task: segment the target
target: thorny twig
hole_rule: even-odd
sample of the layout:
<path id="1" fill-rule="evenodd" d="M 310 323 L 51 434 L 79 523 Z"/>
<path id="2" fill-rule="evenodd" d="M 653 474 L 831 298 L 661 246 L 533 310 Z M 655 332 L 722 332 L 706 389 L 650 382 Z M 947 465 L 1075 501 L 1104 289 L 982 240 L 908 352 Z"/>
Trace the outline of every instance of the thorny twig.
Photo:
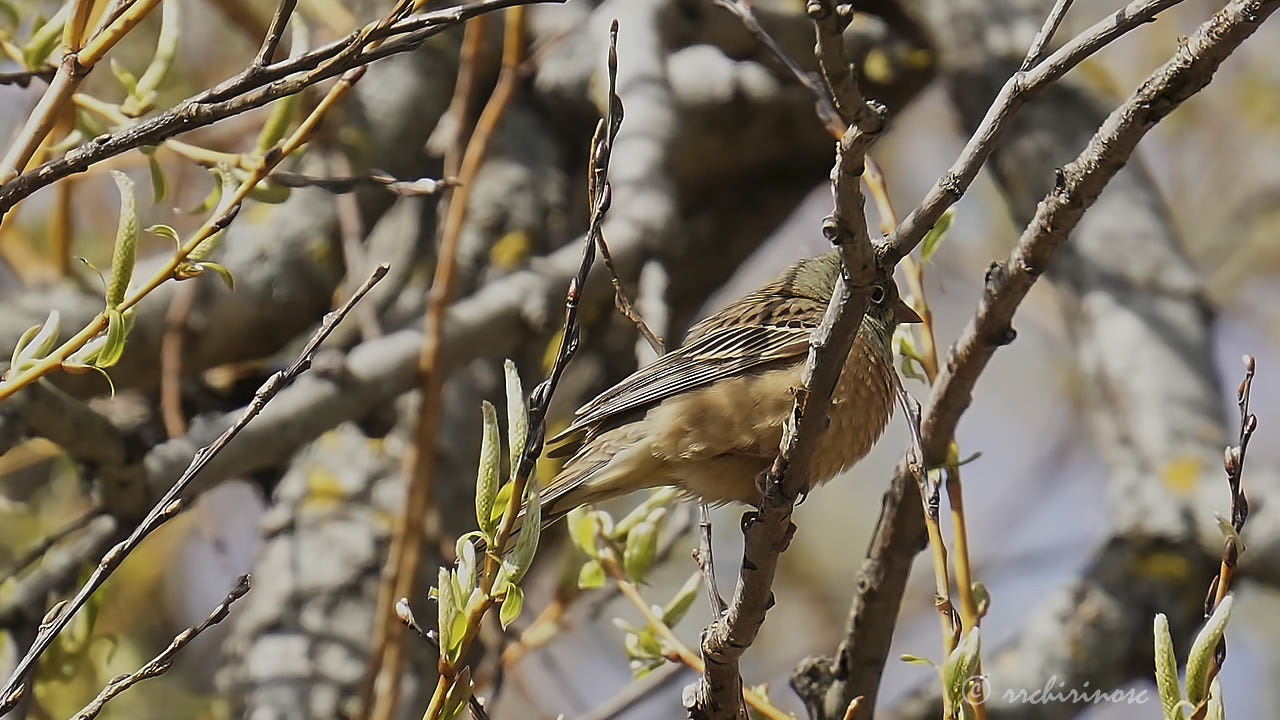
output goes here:
<path id="1" fill-rule="evenodd" d="M 34 642 L 15 667 L 0 693 L 0 713 L 6 712 L 16 705 L 22 693 L 26 677 L 38 659 L 91 596 L 151 532 L 183 510 L 190 500 L 180 496 L 194 479 L 275 396 L 309 368 L 320 345 L 355 305 L 390 269 L 385 264 L 378 267 L 360 289 L 340 308 L 328 314 L 292 364 L 268 378 L 255 394 L 254 398 L 237 420 L 213 442 L 197 451 L 187 469 L 152 508 L 130 535 L 107 552 L 72 599 L 59 604 L 42 622 Z"/>
<path id="2" fill-rule="evenodd" d="M 250 575 L 241 575 L 235 585 L 204 621 L 179 633 L 163 651 L 133 673 L 119 676 L 110 681 L 94 699 L 74 716 L 71 720 L 91 720 L 100 714 L 106 703 L 138 683 L 164 674 L 170 669 L 177 654 L 198 635 L 210 627 L 219 623 L 228 617 L 231 605 L 250 591 Z"/>

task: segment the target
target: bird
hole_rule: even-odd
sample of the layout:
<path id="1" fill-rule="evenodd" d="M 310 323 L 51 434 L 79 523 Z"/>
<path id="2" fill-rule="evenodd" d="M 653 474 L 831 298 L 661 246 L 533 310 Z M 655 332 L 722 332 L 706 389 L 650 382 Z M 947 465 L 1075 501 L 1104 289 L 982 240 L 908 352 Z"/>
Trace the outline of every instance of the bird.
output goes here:
<path id="1" fill-rule="evenodd" d="M 813 334 L 821 321 L 842 268 L 838 250 L 794 262 L 775 279 L 692 326 L 678 347 L 633 373 L 577 409 L 571 424 L 548 442 L 550 457 L 567 457 L 563 467 L 540 491 L 543 523 L 548 525 L 580 505 L 597 503 L 641 489 L 672 486 L 689 499 L 716 505 L 732 502 L 760 506 L 761 480 L 779 451 L 784 424 L 792 409 Z M 867 310 L 836 385 L 828 413 L 829 423 L 812 457 L 809 491 L 862 459 L 882 433 L 892 413 L 897 377 L 893 363 L 893 335 L 898 324 L 922 322 L 917 313 L 901 299 L 890 270 L 881 268 L 872 287 Z"/>

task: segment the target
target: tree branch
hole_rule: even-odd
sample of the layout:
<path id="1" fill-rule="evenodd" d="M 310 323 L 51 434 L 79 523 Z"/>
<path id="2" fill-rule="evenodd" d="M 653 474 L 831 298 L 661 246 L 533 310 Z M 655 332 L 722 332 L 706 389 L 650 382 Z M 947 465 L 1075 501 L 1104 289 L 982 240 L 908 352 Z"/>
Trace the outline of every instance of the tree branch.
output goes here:
<path id="1" fill-rule="evenodd" d="M 1258 2 L 1234 0 L 1205 23 L 1105 121 L 1076 159 L 1061 169 L 1053 190 L 1041 200 L 1033 218 L 1006 262 L 991 264 L 977 312 L 951 350 L 925 409 L 922 432 L 927 466 L 941 462 L 960 417 L 969 404 L 974 385 L 995 350 L 1013 339 L 1012 316 L 1029 289 L 1045 270 L 1051 258 L 1112 177 L 1125 165 L 1138 141 L 1163 117 L 1208 83 L 1217 67 L 1276 9 L 1277 0 Z M 804 689 L 809 708 L 821 707 L 823 717 L 841 717 L 850 699 L 862 694 L 873 700 L 888 649 L 887 640 L 891 635 L 902 585 L 889 587 L 893 580 L 903 584 L 910 559 L 924 543 L 917 500 L 901 464 L 886 499 L 886 507 L 873 544 L 873 557 L 858 580 L 860 591 L 848 629 L 850 633 L 824 677 L 812 660 L 795 681 Z M 871 637 L 884 643 L 878 648 L 857 633 L 876 629 Z M 874 610 L 884 615 L 867 615 Z M 873 701 L 863 706 L 874 709 Z"/>

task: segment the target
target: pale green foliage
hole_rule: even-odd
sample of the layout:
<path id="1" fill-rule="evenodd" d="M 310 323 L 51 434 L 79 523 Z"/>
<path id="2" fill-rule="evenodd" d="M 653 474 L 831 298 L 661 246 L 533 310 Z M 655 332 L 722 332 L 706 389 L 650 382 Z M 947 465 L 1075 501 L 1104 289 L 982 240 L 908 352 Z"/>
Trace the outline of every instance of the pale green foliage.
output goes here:
<path id="1" fill-rule="evenodd" d="M 1177 663 L 1174 653 L 1167 617 L 1162 613 L 1156 615 L 1154 622 L 1155 679 L 1161 702 L 1163 717 L 1167 720 L 1185 720 L 1185 715 L 1179 706 L 1182 702 L 1181 692 L 1179 684 Z"/>
<path id="2" fill-rule="evenodd" d="M 493 512 L 498 494 L 501 452 L 496 412 L 492 404 L 486 401 L 482 403 L 483 424 L 480 457 L 475 497 L 476 519 L 481 533 L 488 543 L 493 541 L 500 517 L 495 517 Z"/>
<path id="3" fill-rule="evenodd" d="M 181 29 L 181 2 L 162 2 L 162 23 L 155 52 L 150 63 L 142 75 L 129 90 L 129 95 L 121 105 L 121 111 L 128 116 L 138 116 L 153 108 L 158 89 L 167 77 L 177 55 Z"/>
<path id="4" fill-rule="evenodd" d="M 1208 693 L 1207 677 L 1214 655 L 1215 650 L 1222 637 L 1229 619 L 1233 600 L 1232 596 L 1227 595 L 1214 611 L 1194 641 L 1188 657 L 1186 669 L 1186 697 L 1192 703 L 1198 706 Z"/>
<path id="5" fill-rule="evenodd" d="M 954 206 L 947 209 L 931 229 L 927 232 L 920 245 L 921 259 L 923 263 L 929 261 L 947 235 L 954 219 L 955 211 Z"/>
<path id="6" fill-rule="evenodd" d="M 1185 671 L 1185 694 L 1178 685 L 1177 667 L 1167 618 L 1162 613 L 1156 616 L 1154 622 L 1155 677 L 1161 701 L 1163 720 L 1186 720 L 1188 709 L 1195 718 L 1198 711 L 1203 713 L 1200 717 L 1223 720 L 1224 712 L 1221 687 L 1215 676 L 1210 683 L 1209 674 L 1218 645 L 1224 634 L 1233 603 L 1233 596 L 1227 595 L 1216 608 L 1196 637 L 1189 653 Z"/>
<path id="7" fill-rule="evenodd" d="M 16 373 L 23 371 L 46 356 L 55 346 L 60 330 L 60 313 L 55 309 L 50 311 L 45 321 L 41 324 L 33 326 L 23 333 L 15 347 L 12 355 L 9 372 Z"/>
<path id="8" fill-rule="evenodd" d="M 971 679 L 976 675 L 980 660 L 980 628 L 974 627 L 964 634 L 960 641 L 949 655 L 940 670 L 944 689 L 945 717 L 959 717 L 964 706 L 965 691 Z"/>

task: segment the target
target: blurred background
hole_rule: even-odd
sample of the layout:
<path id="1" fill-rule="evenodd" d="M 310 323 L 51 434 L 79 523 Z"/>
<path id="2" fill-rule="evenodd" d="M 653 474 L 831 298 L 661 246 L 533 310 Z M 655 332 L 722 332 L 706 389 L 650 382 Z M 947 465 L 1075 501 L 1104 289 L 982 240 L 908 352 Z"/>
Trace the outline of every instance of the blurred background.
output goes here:
<path id="1" fill-rule="evenodd" d="M 377 262 L 392 262 L 392 274 L 326 345 L 317 372 L 283 396 L 198 484 L 195 505 L 145 541 L 40 663 L 26 717 L 69 717 L 115 675 L 135 670 L 185 627 L 201 622 L 243 572 L 254 575 L 254 590 L 180 655 L 172 671 L 113 700 L 103 716 L 121 718 L 359 718 L 382 569 L 400 510 L 417 403 L 414 369 L 443 220 L 441 195 L 398 194 L 368 183 L 349 195 L 299 186 L 278 204 L 249 200 L 215 256 L 236 278 L 233 292 L 212 276 L 163 286 L 141 302 L 124 356 L 110 376 L 55 374 L 49 381 L 118 427 L 127 456 L 81 455 L 43 435 L 31 395 L 0 404 L 0 667 L 11 668 L 33 626 L 137 517 L 114 512 L 103 480 L 126 470 L 153 501 L 203 442 L 211 440 Z M 1149 702 L 993 706 L 992 717 L 1160 718 L 1151 678 L 1150 621 L 1155 612 L 1170 613 L 1183 658 L 1221 541 L 1213 516 L 1230 512 L 1220 452 L 1238 431 L 1234 394 L 1245 352 L 1259 361 L 1252 403 L 1260 425 L 1243 477 L 1254 503 L 1222 680 L 1230 718 L 1280 717 L 1280 614 L 1276 505 L 1280 400 L 1280 244 L 1280 29 L 1272 22 L 1235 52 L 1208 87 L 1154 128 L 1017 312 L 1017 341 L 995 354 L 957 431 L 963 466 L 974 571 L 993 597 L 983 624 L 986 666 L 996 693 L 1062 679 L 1068 687 L 1148 689 Z M 444 379 L 422 570 L 412 602 L 424 624 L 435 624 L 426 590 L 457 535 L 470 530 L 482 398 L 502 405 L 502 358 L 513 358 L 529 388 L 546 372 L 586 219 L 585 171 L 591 132 L 602 108 L 608 20 L 620 19 L 618 91 L 627 110 L 612 162 L 613 203 L 605 233 L 640 313 L 670 342 L 700 317 L 766 281 L 796 258 L 823 252 L 833 146 L 805 89 L 728 13 L 705 0 L 573 1 L 528 9 L 518 83 L 471 184 L 443 337 Z M 890 1 L 859 4 L 845 39 L 867 93 L 891 107 L 891 129 L 871 150 L 901 216 L 943 175 L 1041 23 L 1048 2 Z M 941 353 L 973 316 L 989 262 L 1006 257 L 1058 166 L 1074 158 L 1101 120 L 1220 5 L 1188 0 L 1097 54 L 1025 109 L 991 164 L 956 207 L 954 226 L 923 270 Z M 23 199 L 0 222 L 0 349 L 58 308 L 67 337 L 98 311 L 120 205 L 107 168 L 125 171 L 138 186 L 142 227 L 164 223 L 188 234 L 208 216 L 213 174 L 166 143 L 150 155 L 128 151 Z M 479 36 L 472 91 L 456 106 L 462 27 L 429 38 L 420 49 L 378 61 L 285 170 L 314 178 L 384 172 L 400 179 L 442 178 L 499 76 L 503 14 L 494 13 Z M 870 456 L 802 503 L 774 588 L 777 602 L 743 664 L 743 678 L 799 718 L 806 709 L 786 684 L 799 661 L 836 650 L 888 480 L 908 441 L 898 416 Z M 484 636 L 491 717 L 599 717 L 633 679 L 617 618 L 642 622 L 627 601 L 598 589 L 572 601 L 551 640 L 498 664 L 495 637 Z M 274 8 L 260 0 L 163 0 L 181 6 L 180 52 L 156 100 L 157 113 L 245 68 Z M 614 310 L 607 276 L 592 274 L 581 351 L 554 400 L 551 424 L 653 355 L 631 324 Z M 934 671 L 896 660 L 902 652 L 941 661 L 928 556 L 915 563 L 875 717 L 937 717 Z M 291 42 L 320 46 L 387 11 L 366 0 L 302 0 Z M 517 633 L 558 597 L 574 552 L 558 530 L 543 542 Z M 813 70 L 812 27 L 799 0 L 756 0 L 760 21 L 803 66 Z M 180 136 L 194 146 L 229 154 L 250 153 L 271 105 Z M 398 717 L 419 717 L 434 684 L 434 653 L 412 636 Z M 713 510 L 717 574 L 726 593 L 741 561 L 740 506 Z M 642 591 L 662 605 L 696 568 L 681 534 Z M 111 64 L 140 75 L 153 54 L 161 22 L 156 12 L 110 54 Z M 619 718 L 679 717 L 687 671 L 648 691 Z M 0 84 L 0 138 L 14 137 L 46 85 Z M 20 0 L 0 17 L 3 36 L 20 48 L 58 5 Z M 1140 536 L 1191 549 L 1184 568 L 1159 557 L 1117 565 L 1114 549 Z M 1078 0 L 1057 35 L 1060 43 L 1120 7 L 1112 1 Z M 104 133 L 121 124 L 80 104 L 57 137 Z M 126 93 L 105 66 L 88 76 L 80 93 L 112 105 Z M 692 648 L 712 614 L 701 594 L 676 632 Z M 171 252 L 167 239 L 144 235 L 140 267 L 153 268 Z M 21 569 L 24 553 L 69 525 L 74 531 Z M 155 197 L 149 157 L 159 164 L 167 192 Z M 304 91 L 295 124 L 323 93 Z M 908 379 L 906 388 L 923 402 L 929 387 Z M 675 506 L 672 527 L 693 509 Z M 639 497 L 610 508 L 617 518 Z"/>

